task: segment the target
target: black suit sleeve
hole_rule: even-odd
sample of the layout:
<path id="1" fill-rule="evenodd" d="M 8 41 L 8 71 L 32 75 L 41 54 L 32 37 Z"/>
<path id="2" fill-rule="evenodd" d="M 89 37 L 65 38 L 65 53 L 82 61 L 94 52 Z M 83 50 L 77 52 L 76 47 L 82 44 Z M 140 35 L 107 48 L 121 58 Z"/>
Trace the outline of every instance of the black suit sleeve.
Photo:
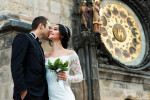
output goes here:
<path id="1" fill-rule="evenodd" d="M 24 75 L 23 68 L 24 70 L 23 66 L 23 62 L 27 52 L 28 46 L 28 39 L 26 35 L 24 34 L 20 34 L 16 36 L 13 41 L 12 47 L 12 51 L 11 64 L 12 77 L 13 79 L 15 88 L 16 88 L 18 93 L 20 93 L 24 91 L 26 89 L 27 89 L 24 78 Z"/>

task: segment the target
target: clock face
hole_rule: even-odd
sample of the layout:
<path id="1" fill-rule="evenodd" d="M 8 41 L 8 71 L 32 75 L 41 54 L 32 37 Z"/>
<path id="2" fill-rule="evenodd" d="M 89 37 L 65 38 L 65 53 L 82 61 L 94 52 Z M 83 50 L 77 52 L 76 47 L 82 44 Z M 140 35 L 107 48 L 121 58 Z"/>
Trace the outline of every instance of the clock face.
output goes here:
<path id="1" fill-rule="evenodd" d="M 105 45 L 106 48 L 111 54 L 114 59 L 126 65 L 137 65 L 141 63 L 145 53 L 145 36 L 142 28 L 140 22 L 137 17 L 134 13 L 129 7 L 123 6 L 118 3 L 110 3 L 106 5 L 106 2 L 105 5 L 103 8 L 103 13 L 101 17 L 102 25 L 101 32 L 101 36 L 102 40 Z"/>

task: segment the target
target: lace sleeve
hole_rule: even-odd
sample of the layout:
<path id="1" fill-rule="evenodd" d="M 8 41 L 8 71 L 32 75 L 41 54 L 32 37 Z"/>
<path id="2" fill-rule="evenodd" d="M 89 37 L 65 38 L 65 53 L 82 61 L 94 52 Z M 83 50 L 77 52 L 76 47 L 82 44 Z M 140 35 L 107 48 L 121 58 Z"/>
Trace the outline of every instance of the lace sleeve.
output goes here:
<path id="1" fill-rule="evenodd" d="M 74 54 L 70 57 L 71 63 L 70 64 L 70 68 L 68 69 L 72 69 L 74 73 L 73 77 L 72 75 L 67 75 L 67 81 L 70 85 L 70 83 L 74 83 L 81 82 L 83 79 L 83 74 L 81 68 L 79 59 L 77 54 L 74 52 Z"/>

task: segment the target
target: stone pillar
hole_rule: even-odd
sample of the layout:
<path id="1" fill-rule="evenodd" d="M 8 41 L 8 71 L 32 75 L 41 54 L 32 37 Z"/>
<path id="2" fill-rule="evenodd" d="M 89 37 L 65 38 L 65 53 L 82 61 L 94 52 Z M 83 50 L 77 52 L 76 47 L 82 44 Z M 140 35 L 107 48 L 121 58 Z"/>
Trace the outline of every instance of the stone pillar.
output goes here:
<path id="1" fill-rule="evenodd" d="M 96 53 L 97 49 L 97 47 L 96 49 L 98 42 L 97 44 L 98 40 L 97 42 L 98 39 L 96 33 L 93 33 L 93 34 L 89 31 L 82 31 L 81 34 L 77 34 L 73 36 L 73 44 L 79 56 L 82 68 L 82 69 L 84 76 L 83 87 L 84 98 L 81 100 L 100 100 L 100 96 L 99 83 L 99 76 L 98 65 L 98 61 L 96 56 L 97 52 Z M 99 34 L 98 34 L 99 36 L 101 35 Z"/>
<path id="2" fill-rule="evenodd" d="M 82 67 L 85 67 L 86 75 L 85 74 L 88 88 L 88 100 L 92 100 L 92 91 L 91 76 L 91 70 L 90 66 L 91 68 L 90 64 L 90 60 L 89 51 L 90 53 L 89 45 L 90 41 L 89 40 L 89 36 L 90 32 L 88 31 L 85 31 L 81 32 L 83 40 L 83 45 L 85 60 L 85 66 Z"/>
<path id="3" fill-rule="evenodd" d="M 21 32 L 29 32 L 31 29 L 31 25 L 27 23 L 20 21 L 22 20 L 19 16 L 15 15 L 14 15 L 11 13 L 7 11 L 3 11 L 5 12 L 0 13 L 0 92 L 1 90 L 0 95 L 0 100 L 12 100 L 13 94 L 13 81 L 11 75 L 10 67 L 11 61 L 11 45 L 13 41 L 13 39 L 16 35 L 17 34 Z"/>
<path id="4" fill-rule="evenodd" d="M 92 12 L 89 14 L 91 15 L 89 21 L 90 31 L 82 31 L 81 33 L 81 15 L 78 14 L 79 7 L 81 6 L 81 1 L 83 0 L 76 0 L 78 1 L 74 1 L 75 6 L 74 4 L 73 25 L 73 37 L 72 39 L 74 48 L 78 54 L 80 59 L 82 69 L 84 77 L 83 84 L 83 96 L 84 96 L 82 100 L 100 100 L 99 80 L 98 63 L 97 56 L 96 58 L 97 52 L 97 48 L 96 48 L 98 43 L 98 39 L 100 35 L 101 34 L 93 33 L 92 31 L 93 29 Z M 87 5 L 88 7 L 92 7 L 92 0 L 85 0 L 87 1 Z"/>
<path id="5" fill-rule="evenodd" d="M 85 56 L 85 52 L 84 48 L 80 48 L 83 46 L 83 39 L 81 34 L 74 34 L 72 40 L 73 40 L 73 44 L 74 48 L 78 54 L 80 62 L 82 69 L 84 79 L 83 80 L 81 84 L 83 85 L 79 87 L 76 86 L 75 88 L 78 89 L 76 88 L 81 89 L 83 90 L 79 92 L 76 93 L 80 93 L 79 94 L 83 96 L 79 98 L 80 97 L 75 98 L 78 100 L 88 100 L 88 93 L 89 95 L 88 91 L 88 87 L 87 76 L 88 78 L 87 73 L 88 73 L 86 69 L 87 69 L 87 65 Z"/>
<path id="6" fill-rule="evenodd" d="M 100 88 L 99 83 L 99 73 L 98 68 L 99 70 L 98 66 L 97 51 L 97 46 L 99 43 L 100 34 L 98 33 L 92 33 L 94 34 L 90 34 L 90 48 L 89 46 L 90 50 L 90 55 L 89 53 L 90 58 L 88 59 L 90 59 L 90 63 L 91 69 L 90 68 L 91 72 L 91 77 L 92 89 L 93 99 L 91 100 L 100 100 L 100 90 L 99 86 Z"/>

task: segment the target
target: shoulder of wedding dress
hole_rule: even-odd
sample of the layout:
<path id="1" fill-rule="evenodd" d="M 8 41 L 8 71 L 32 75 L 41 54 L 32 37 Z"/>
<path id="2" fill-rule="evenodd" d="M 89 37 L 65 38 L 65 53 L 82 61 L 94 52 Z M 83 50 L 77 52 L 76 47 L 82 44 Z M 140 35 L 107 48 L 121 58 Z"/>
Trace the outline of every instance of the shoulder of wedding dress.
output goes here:
<path id="1" fill-rule="evenodd" d="M 73 58 L 76 57 L 77 53 L 76 55 L 76 52 L 73 50 L 68 51 L 71 52 L 67 54 L 69 55 L 65 55 L 57 57 L 53 57 L 49 56 L 51 57 L 46 57 L 45 60 L 52 59 L 60 58 L 65 57 L 69 57 Z"/>
<path id="2" fill-rule="evenodd" d="M 74 53 L 74 50 L 70 50 L 66 49 L 66 53 L 67 51 L 69 55 L 70 54 Z"/>
<path id="3" fill-rule="evenodd" d="M 77 54 L 73 49 L 72 52 L 70 55 L 71 58 L 75 58 L 79 56 Z"/>

